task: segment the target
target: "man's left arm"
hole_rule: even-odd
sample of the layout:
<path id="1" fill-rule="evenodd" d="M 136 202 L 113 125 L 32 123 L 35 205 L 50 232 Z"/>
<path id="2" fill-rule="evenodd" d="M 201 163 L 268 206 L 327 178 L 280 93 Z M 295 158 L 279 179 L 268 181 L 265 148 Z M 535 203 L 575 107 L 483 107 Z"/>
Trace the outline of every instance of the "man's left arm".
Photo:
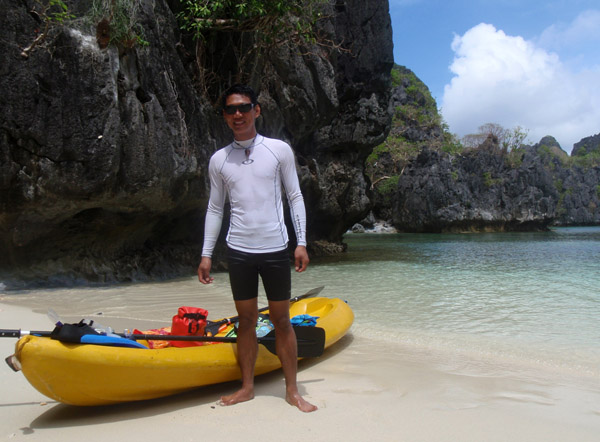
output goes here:
<path id="1" fill-rule="evenodd" d="M 306 213 L 304 201 L 300 188 L 294 155 L 291 147 L 287 146 L 286 152 L 282 159 L 282 180 L 287 196 L 297 241 L 297 246 L 294 254 L 296 271 L 301 272 L 307 268 L 309 261 L 308 254 L 306 248 L 307 243 L 306 232 Z"/>

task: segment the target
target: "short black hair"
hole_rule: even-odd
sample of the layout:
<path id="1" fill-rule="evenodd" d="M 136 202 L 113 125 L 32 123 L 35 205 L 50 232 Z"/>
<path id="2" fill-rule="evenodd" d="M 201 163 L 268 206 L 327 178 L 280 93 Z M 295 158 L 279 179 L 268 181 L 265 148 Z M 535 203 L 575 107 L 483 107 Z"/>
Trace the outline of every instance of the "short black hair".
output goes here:
<path id="1" fill-rule="evenodd" d="M 256 93 L 250 86 L 243 84 L 235 84 L 227 89 L 224 93 L 222 97 L 222 107 L 225 108 L 227 99 L 230 95 L 237 94 L 245 96 L 250 99 L 252 104 L 257 105 L 258 103 L 258 98 Z"/>

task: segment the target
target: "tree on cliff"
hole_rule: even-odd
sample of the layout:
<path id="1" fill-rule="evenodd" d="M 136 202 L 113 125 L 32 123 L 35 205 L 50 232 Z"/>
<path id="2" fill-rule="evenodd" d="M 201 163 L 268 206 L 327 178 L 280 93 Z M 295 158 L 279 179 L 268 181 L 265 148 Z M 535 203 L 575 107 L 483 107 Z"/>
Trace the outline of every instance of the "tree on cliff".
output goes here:
<path id="1" fill-rule="evenodd" d="M 38 19 L 41 25 L 41 29 L 38 29 L 36 38 L 26 47 L 22 49 L 21 56 L 24 58 L 28 58 L 31 51 L 33 50 L 45 40 L 53 26 L 62 24 L 66 21 L 75 17 L 69 10 L 65 2 L 61 0 L 49 0 L 45 2 L 40 0 L 36 0 L 29 10 L 30 14 Z"/>
<path id="2" fill-rule="evenodd" d="M 464 147 L 469 148 L 477 148 L 483 145 L 486 139 L 491 136 L 498 140 L 497 146 L 501 148 L 504 153 L 509 152 L 514 149 L 520 148 L 526 141 L 528 134 L 528 130 L 518 126 L 511 129 L 505 128 L 499 124 L 495 123 L 487 123 L 480 126 L 477 133 L 465 135 L 461 140 Z"/>

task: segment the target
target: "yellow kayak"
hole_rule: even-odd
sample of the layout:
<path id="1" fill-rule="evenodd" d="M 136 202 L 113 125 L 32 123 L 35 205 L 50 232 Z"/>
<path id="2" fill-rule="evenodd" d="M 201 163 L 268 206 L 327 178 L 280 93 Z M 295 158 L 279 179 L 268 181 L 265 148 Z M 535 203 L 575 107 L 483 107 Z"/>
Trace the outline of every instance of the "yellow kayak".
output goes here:
<path id="1" fill-rule="evenodd" d="M 150 399 L 171 395 L 202 386 L 235 380 L 241 378 L 236 358 L 236 345 L 232 343 L 222 343 L 182 348 L 171 347 L 156 349 L 143 349 L 83 344 L 70 344 L 44 337 L 29 335 L 17 341 L 15 355 L 20 363 L 23 373 L 32 386 L 48 397 L 67 404 L 89 406 Z M 305 298 L 291 304 L 290 317 L 305 314 L 318 317 L 316 326 L 325 329 L 325 348 L 331 346 L 346 334 L 353 322 L 354 315 L 350 307 L 339 298 Z M 267 350 L 263 345 L 259 345 L 255 374 L 260 375 L 277 369 L 281 366 L 277 356 Z"/>

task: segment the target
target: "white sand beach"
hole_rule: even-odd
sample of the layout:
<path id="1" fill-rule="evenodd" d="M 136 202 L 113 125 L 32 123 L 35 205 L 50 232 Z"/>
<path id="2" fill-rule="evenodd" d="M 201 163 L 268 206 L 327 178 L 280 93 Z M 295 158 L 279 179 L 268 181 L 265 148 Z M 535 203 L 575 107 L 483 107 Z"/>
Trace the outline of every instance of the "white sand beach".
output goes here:
<path id="1" fill-rule="evenodd" d="M 298 376 L 301 393 L 320 407 L 316 413 L 304 414 L 284 402 L 283 378 L 280 371 L 257 378 L 256 399 L 230 407 L 216 405 L 220 396 L 236 389 L 237 383 L 223 384 L 199 389 L 168 398 L 103 407 L 75 407 L 58 403 L 45 397 L 32 388 L 21 373 L 15 373 L 4 363 L 0 369 L 0 436 L 1 440 L 58 441 L 83 440 L 90 441 L 125 440 L 134 441 L 199 441 L 208 438 L 216 440 L 285 441 L 365 440 L 388 441 L 597 441 L 600 433 L 600 386 L 592 380 L 564 379 L 556 373 L 501 375 L 495 376 L 493 367 L 470 367 L 468 361 L 444 360 L 444 356 L 392 351 L 384 345 L 354 337 L 350 334 L 320 359 L 300 362 Z M 0 327 L 8 328 L 48 329 L 48 318 L 23 307 L 0 303 Z M 0 342 L 3 358 L 13 353 L 15 339 L 2 338 Z"/>

